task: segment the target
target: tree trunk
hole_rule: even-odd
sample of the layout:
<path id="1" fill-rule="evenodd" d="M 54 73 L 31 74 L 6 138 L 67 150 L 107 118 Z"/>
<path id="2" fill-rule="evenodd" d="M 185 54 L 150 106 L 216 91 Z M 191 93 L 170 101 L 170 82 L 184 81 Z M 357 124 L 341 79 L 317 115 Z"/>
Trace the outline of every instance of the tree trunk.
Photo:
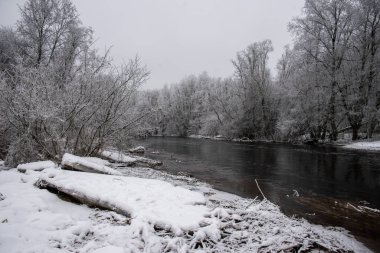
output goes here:
<path id="1" fill-rule="evenodd" d="M 335 90 L 337 85 L 336 81 L 333 81 L 331 85 L 331 91 L 329 103 L 328 108 L 328 119 L 330 127 L 330 133 L 329 135 L 330 141 L 336 141 L 338 136 L 338 131 L 336 123 L 336 99 Z"/>
<path id="2" fill-rule="evenodd" d="M 361 127 L 356 126 L 352 126 L 352 139 L 353 141 L 358 139 L 358 135 L 359 129 Z"/>
<path id="3" fill-rule="evenodd" d="M 372 136 L 378 122 L 377 122 L 378 120 L 374 117 L 373 117 L 368 121 L 367 130 L 367 137 L 368 139 L 372 138 Z"/>

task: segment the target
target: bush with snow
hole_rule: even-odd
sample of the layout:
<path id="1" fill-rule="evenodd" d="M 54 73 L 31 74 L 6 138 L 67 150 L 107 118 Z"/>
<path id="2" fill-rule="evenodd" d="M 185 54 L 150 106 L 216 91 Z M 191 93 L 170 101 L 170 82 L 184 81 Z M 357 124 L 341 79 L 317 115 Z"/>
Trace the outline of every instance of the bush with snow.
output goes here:
<path id="1" fill-rule="evenodd" d="M 70 1 L 36 1 L 28 0 L 21 8 L 21 17 L 17 24 L 17 29 L 7 31 L 8 36 L 3 37 L 5 29 L 0 27 L 1 47 L 8 47 L 6 52 L 0 51 L 0 57 L 6 57 L 6 61 L 0 67 L 0 136 L 7 135 L 1 140 L 2 147 L 8 147 L 6 162 L 11 165 L 42 159 L 58 160 L 66 152 L 87 156 L 96 154 L 104 145 L 125 143 L 136 123 L 146 112 L 137 111 L 133 106 L 136 102 L 137 89 L 147 78 L 149 73 L 137 57 L 116 68 L 108 56 L 109 49 L 102 56 L 93 45 L 92 30 L 81 23 L 76 9 Z"/>

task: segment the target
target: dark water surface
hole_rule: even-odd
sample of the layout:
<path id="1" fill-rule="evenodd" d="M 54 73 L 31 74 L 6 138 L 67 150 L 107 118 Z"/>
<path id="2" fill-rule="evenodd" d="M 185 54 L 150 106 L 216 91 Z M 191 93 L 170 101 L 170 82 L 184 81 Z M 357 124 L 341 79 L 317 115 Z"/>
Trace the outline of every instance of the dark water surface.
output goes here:
<path id="1" fill-rule="evenodd" d="M 263 192 L 268 199 L 278 204 L 285 213 L 298 215 L 316 223 L 327 225 L 343 226 L 359 237 L 373 249 L 380 247 L 380 215 L 359 213 L 351 209 L 347 202 L 357 205 L 365 204 L 372 208 L 380 209 L 380 152 L 354 151 L 336 147 L 262 143 L 241 143 L 200 139 L 169 137 L 152 137 L 138 142 L 147 147 L 147 156 L 161 160 L 165 163 L 163 169 L 173 173 L 183 172 L 208 183 L 218 189 L 246 197 L 254 197 L 260 195 L 254 180 L 257 179 Z M 299 193 L 301 197 L 293 197 L 294 189 Z"/>
<path id="2" fill-rule="evenodd" d="M 199 139 L 168 137 L 152 137 L 143 142 L 149 151 L 157 151 L 171 155 L 175 159 L 179 169 L 207 182 L 213 182 L 216 186 L 228 191 L 239 195 L 252 197 L 250 187 L 256 188 L 255 179 L 261 182 L 266 182 L 287 189 L 291 194 L 293 189 L 299 191 L 304 191 L 325 196 L 355 200 L 365 200 L 380 209 L 380 153 L 374 152 L 353 151 L 335 147 L 261 143 L 240 143 Z"/>

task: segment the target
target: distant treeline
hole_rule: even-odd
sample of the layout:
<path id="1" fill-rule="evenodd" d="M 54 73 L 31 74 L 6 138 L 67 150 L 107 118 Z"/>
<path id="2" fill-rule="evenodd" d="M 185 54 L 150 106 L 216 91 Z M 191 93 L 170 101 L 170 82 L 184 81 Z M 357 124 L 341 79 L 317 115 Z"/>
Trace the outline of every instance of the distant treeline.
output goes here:
<path id="1" fill-rule="evenodd" d="M 108 51 L 102 54 L 93 46 L 92 30 L 81 23 L 77 12 L 70 0 L 28 0 L 20 9 L 20 18 L 14 27 L 0 27 L 0 158 L 6 157 L 6 162 L 12 165 L 22 162 L 47 158 L 57 160 L 66 152 L 81 155 L 94 155 L 107 146 L 121 147 L 128 143 L 128 138 L 135 135 L 167 135 L 188 136 L 192 134 L 211 135 L 222 135 L 233 138 L 292 140 L 304 137 L 314 140 L 337 140 L 339 133 L 350 131 L 354 140 L 360 137 L 371 138 L 379 125 L 380 89 L 379 85 L 380 61 L 380 0 L 306 0 L 302 15 L 291 22 L 288 27 L 296 39 L 293 47 L 287 47 L 278 64 L 278 75 L 273 77 L 268 68 L 268 57 L 273 48 L 270 40 L 253 43 L 239 53 L 232 62 L 236 74 L 226 79 L 211 77 L 205 73 L 188 77 L 176 84 L 156 91 L 137 91 L 150 74 L 137 58 L 122 66 L 114 66 L 108 56 Z"/>
<path id="2" fill-rule="evenodd" d="M 227 137 L 246 137 L 254 139 L 270 139 L 293 140 L 302 137 L 316 141 L 323 140 L 337 141 L 338 134 L 350 132 L 353 140 L 360 138 L 371 138 L 379 123 L 380 93 L 379 77 L 380 69 L 380 0 L 307 0 L 301 16 L 292 20 L 289 26 L 290 32 L 294 35 L 295 43 L 293 47 L 287 47 L 277 65 L 278 73 L 276 77 L 272 76 L 268 68 L 268 57 L 273 48 L 270 40 L 253 43 L 244 50 L 238 53 L 232 63 L 235 69 L 235 75 L 225 79 L 211 77 L 204 73 L 197 76 L 190 76 L 175 84 L 157 91 L 147 91 L 140 94 L 140 108 L 157 108 L 151 116 L 145 120 L 145 134 L 171 135 L 186 136 L 193 134 L 208 135 L 223 135 Z"/>

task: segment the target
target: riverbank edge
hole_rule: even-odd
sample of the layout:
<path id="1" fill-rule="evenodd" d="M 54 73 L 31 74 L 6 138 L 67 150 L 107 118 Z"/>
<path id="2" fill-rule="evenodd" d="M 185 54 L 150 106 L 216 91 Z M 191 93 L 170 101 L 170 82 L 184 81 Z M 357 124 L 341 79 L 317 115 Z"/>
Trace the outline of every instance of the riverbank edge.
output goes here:
<path id="1" fill-rule="evenodd" d="M 365 245 L 375 252 L 379 245 L 378 244 L 374 244 L 372 239 L 366 240 L 369 239 L 356 230 L 352 230 L 343 225 L 339 225 L 339 222 L 334 224 L 324 222 L 316 221 L 313 219 L 317 211 L 308 213 L 301 214 L 298 212 L 287 212 L 280 207 L 281 211 L 288 217 L 295 217 L 305 219 L 312 224 L 325 226 L 342 227 L 347 230 Z M 370 215 L 377 214 L 376 219 L 379 220 L 379 216 L 380 210 L 374 207 L 364 206 L 369 204 L 364 202 L 364 204 L 359 201 L 355 202 L 347 199 L 334 199 L 329 203 L 333 209 L 338 207 L 348 212 L 355 212 L 354 216 L 357 215 Z M 226 144 L 235 142 L 237 141 L 218 139 L 213 139 L 210 137 L 204 138 L 197 136 L 186 137 L 166 136 L 153 136 L 159 138 L 180 138 L 185 140 L 188 139 L 204 139 L 222 141 L 226 142 Z M 174 176 L 181 175 L 189 176 L 198 180 L 203 180 L 191 174 L 186 173 L 163 170 L 159 168 L 154 168 L 159 171 L 163 171 Z M 160 159 L 165 165 L 165 160 L 160 157 L 161 152 L 155 150 L 151 151 L 148 147 L 146 155 L 152 154 L 154 159 Z M 319 146 L 344 147 L 345 143 L 325 143 L 320 145 L 316 144 L 313 146 Z M 290 194 L 285 196 L 291 199 L 298 199 L 298 192 L 296 191 L 294 195 Z M 267 141 L 253 140 L 247 143 L 273 143 L 275 142 Z M 249 198 L 249 197 L 240 195 L 232 192 L 226 192 L 243 198 Z M 376 150 L 362 150 L 362 153 L 367 152 L 379 152 Z M 210 184 L 211 187 L 219 191 L 223 191 L 223 189 L 215 187 L 214 185 Z M 339 151 L 345 151 L 350 152 L 348 148 L 343 148 Z M 300 192 L 299 199 L 303 199 L 305 196 Z M 311 146 L 300 143 L 298 145 L 306 147 Z M 281 142 L 286 144 L 297 145 L 287 142 Z M 171 156 L 176 162 L 178 158 L 174 158 Z M 350 218 L 345 216 L 346 220 Z M 360 151 L 359 149 L 354 151 Z M 273 202 L 277 205 L 277 203 Z"/>
<path id="2" fill-rule="evenodd" d="M 151 137 L 160 137 L 164 138 L 166 137 L 171 138 L 169 137 L 196 139 L 204 139 L 217 141 L 221 141 L 241 143 L 259 143 L 282 144 L 297 145 L 304 146 L 302 145 L 310 146 L 331 147 L 342 148 L 346 149 L 367 151 L 374 152 L 380 152 L 380 150 L 368 148 L 369 149 L 363 148 L 357 148 L 345 147 L 352 144 L 359 143 L 363 143 L 380 142 L 380 136 L 370 139 L 363 139 L 354 141 L 350 140 L 342 139 L 335 141 L 326 141 L 304 140 L 272 140 L 262 139 L 234 138 L 230 138 L 223 136 L 209 136 L 199 135 L 179 136 L 172 135 L 168 136 L 162 135 L 152 135 Z"/>
<path id="3" fill-rule="evenodd" d="M 294 240 L 298 243 L 292 246 L 297 247 L 301 243 L 305 243 L 304 239 L 299 242 L 297 238 L 302 238 L 303 232 L 312 237 L 310 238 L 306 240 L 306 245 L 313 247 L 320 247 L 324 248 L 325 243 L 331 246 L 331 249 L 351 249 L 355 248 L 366 253 L 368 249 L 359 241 L 350 235 L 347 231 L 337 228 L 317 226 L 309 223 L 304 220 L 295 219 L 290 217 L 286 217 L 280 210 L 278 206 L 266 200 L 262 201 L 256 199 L 249 199 L 240 197 L 236 195 L 215 190 L 209 185 L 193 178 L 177 175 L 172 175 L 162 171 L 149 168 L 131 167 L 119 164 L 112 164 L 114 168 L 124 172 L 124 176 L 140 178 L 147 178 L 165 181 L 174 185 L 186 188 L 193 191 L 203 192 L 210 200 L 208 206 L 214 210 L 221 210 L 215 215 L 223 222 L 226 217 L 231 217 L 226 224 L 234 223 L 234 229 L 245 231 L 241 226 L 244 222 L 259 220 L 259 222 L 264 222 L 260 227 L 252 226 L 256 233 L 243 234 L 246 236 L 254 236 L 262 230 L 263 234 L 272 233 L 275 238 L 280 231 L 276 232 L 279 228 L 284 228 L 280 234 L 282 239 L 286 238 Z M 25 185 L 27 182 L 30 186 L 34 185 L 31 180 L 26 177 L 37 176 L 38 171 L 28 173 L 20 173 L 21 179 L 18 183 Z M 280 246 L 276 240 L 274 241 L 270 237 L 266 239 L 272 240 L 271 244 Z M 315 240 L 317 246 L 309 244 L 309 239 Z M 7 171 L 13 171 L 17 174 L 16 169 L 11 169 Z M 331 237 L 326 237 L 326 233 L 330 234 Z M 241 243 L 234 245 L 239 248 Z M 295 231 L 300 235 L 294 236 Z M 50 170 L 48 177 L 52 176 Z M 290 233 L 293 228 L 296 230 Z M 4 198 L 7 199 L 7 193 Z M 243 217 L 247 216 L 247 220 Z M 257 246 L 251 245 L 255 248 Z"/>

